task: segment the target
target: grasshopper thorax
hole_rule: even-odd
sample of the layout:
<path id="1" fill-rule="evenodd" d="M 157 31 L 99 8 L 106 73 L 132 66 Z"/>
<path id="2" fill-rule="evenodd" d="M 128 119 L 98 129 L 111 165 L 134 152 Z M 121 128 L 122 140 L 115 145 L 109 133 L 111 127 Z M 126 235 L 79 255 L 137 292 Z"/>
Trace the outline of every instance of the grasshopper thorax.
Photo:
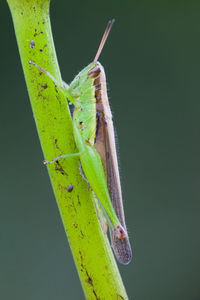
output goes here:
<path id="1" fill-rule="evenodd" d="M 78 74 L 70 85 L 69 91 L 72 96 L 74 100 L 75 109 L 73 116 L 73 120 L 83 139 L 88 145 L 94 146 L 95 139 L 99 113 L 101 113 L 101 104 L 99 107 L 98 103 L 100 103 L 102 98 L 102 86 L 104 83 L 104 90 L 106 91 L 105 77 L 105 73 L 102 65 L 97 61 L 102 51 L 104 45 L 106 41 L 115 19 L 109 21 L 103 36 L 99 47 L 93 62 L 86 67 Z"/>
<path id="2" fill-rule="evenodd" d="M 78 129 L 84 141 L 92 146 L 94 145 L 95 138 L 96 134 L 96 103 L 100 100 L 101 96 L 101 92 L 100 75 L 103 69 L 100 63 L 96 62 L 92 62 L 79 73 L 72 82 L 69 87 L 69 91 L 74 99 L 75 110 L 73 116 L 73 121 Z"/>

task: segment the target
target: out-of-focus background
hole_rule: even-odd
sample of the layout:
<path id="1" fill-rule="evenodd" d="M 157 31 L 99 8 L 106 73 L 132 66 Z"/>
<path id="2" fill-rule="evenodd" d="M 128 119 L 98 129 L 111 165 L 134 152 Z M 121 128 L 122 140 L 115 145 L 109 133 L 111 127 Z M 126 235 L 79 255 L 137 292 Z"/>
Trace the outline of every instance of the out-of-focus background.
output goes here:
<path id="1" fill-rule="evenodd" d="M 51 20 L 59 63 L 65 81 L 70 82 L 77 73 L 93 59 L 103 32 L 108 20 L 114 17 L 116 21 L 100 59 L 106 70 L 111 105 L 118 137 L 120 153 L 122 183 L 127 224 L 133 249 L 134 258 L 129 266 L 119 266 L 130 300 L 200 300 L 200 200 L 200 29 L 200 1 L 118 1 L 81 1 L 51 0 Z M 32 114 L 17 47 L 10 13 L 5 0 L 1 4 L 0 15 L 1 23 L 0 30 L 1 42 L 0 52 L 1 64 L 0 145 L 1 168 L 0 177 L 0 300 L 51 300 L 84 299 L 84 297 L 58 211 L 46 169 L 42 164 L 43 157 Z"/>

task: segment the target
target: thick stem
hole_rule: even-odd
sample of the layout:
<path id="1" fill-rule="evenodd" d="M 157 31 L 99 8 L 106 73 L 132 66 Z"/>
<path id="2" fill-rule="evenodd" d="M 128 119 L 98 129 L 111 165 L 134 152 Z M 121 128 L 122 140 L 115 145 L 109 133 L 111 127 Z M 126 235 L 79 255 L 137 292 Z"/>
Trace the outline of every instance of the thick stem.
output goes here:
<path id="1" fill-rule="evenodd" d="M 39 72 L 37 68 L 29 64 L 30 60 L 47 70 L 56 78 L 58 82 L 61 82 L 61 77 L 54 47 L 49 18 L 49 0 L 8 0 L 13 19 L 19 50 L 34 116 L 45 159 L 50 160 L 61 154 L 73 153 L 77 152 L 73 137 L 72 123 L 66 100 L 63 95 L 56 87 L 54 83 L 44 74 Z M 86 298 L 87 299 L 128 299 L 116 264 L 106 236 L 102 232 L 94 209 L 92 193 L 87 188 L 87 184 L 80 175 L 78 164 L 78 158 L 74 158 L 62 160 L 53 164 L 48 165 L 48 170 L 65 230 L 67 235 Z"/>

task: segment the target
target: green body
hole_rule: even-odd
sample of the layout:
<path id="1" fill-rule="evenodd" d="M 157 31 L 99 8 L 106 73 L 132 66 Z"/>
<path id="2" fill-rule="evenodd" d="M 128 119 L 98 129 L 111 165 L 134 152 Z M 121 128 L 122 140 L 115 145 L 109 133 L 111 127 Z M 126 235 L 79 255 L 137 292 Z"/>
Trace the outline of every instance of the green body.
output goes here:
<path id="1" fill-rule="evenodd" d="M 110 222 L 115 229 L 120 223 L 116 215 L 111 202 L 107 185 L 107 181 L 101 160 L 94 146 L 94 144 L 96 133 L 96 106 L 95 91 L 94 78 L 88 77 L 88 71 L 92 69 L 96 65 L 95 61 L 86 67 L 78 74 L 70 85 L 68 91 L 72 97 L 71 100 L 75 106 L 73 117 L 73 126 L 75 141 L 80 153 L 80 158 L 83 170 L 88 181 L 89 181 L 90 185 L 101 203 L 108 217 Z"/>

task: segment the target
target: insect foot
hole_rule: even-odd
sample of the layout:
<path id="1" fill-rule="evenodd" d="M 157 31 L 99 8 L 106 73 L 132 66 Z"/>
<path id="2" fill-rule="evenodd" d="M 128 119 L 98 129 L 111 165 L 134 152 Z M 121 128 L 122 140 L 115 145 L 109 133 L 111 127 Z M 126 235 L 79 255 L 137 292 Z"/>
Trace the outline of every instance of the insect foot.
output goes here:
<path id="1" fill-rule="evenodd" d="M 43 163 L 45 165 L 53 163 L 64 157 L 64 155 L 60 155 L 56 157 L 50 161 L 44 160 Z"/>

